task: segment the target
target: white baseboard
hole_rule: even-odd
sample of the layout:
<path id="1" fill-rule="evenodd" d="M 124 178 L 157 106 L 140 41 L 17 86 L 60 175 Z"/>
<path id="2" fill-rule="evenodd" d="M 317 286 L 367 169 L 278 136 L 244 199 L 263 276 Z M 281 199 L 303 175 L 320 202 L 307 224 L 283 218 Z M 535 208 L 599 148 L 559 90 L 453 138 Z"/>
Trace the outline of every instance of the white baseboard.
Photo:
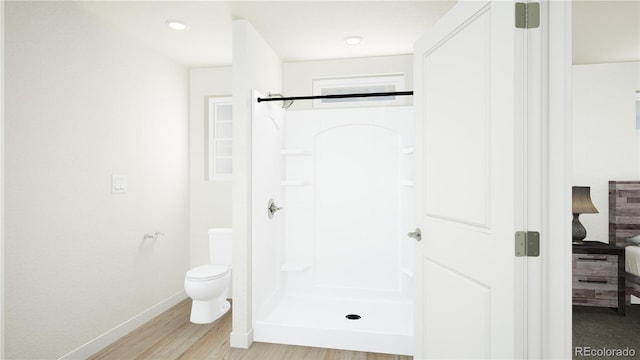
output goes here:
<path id="1" fill-rule="evenodd" d="M 251 330 L 247 333 L 240 334 L 236 332 L 231 332 L 230 337 L 230 346 L 234 348 L 238 348 L 247 349 L 250 347 L 254 340 L 253 329 L 249 329 Z"/>
<path id="2" fill-rule="evenodd" d="M 124 322 L 112 329 L 61 357 L 60 360 L 79 359 L 85 359 L 96 353 L 142 325 L 180 302 L 187 298 L 186 293 L 182 290 L 148 309 Z"/>

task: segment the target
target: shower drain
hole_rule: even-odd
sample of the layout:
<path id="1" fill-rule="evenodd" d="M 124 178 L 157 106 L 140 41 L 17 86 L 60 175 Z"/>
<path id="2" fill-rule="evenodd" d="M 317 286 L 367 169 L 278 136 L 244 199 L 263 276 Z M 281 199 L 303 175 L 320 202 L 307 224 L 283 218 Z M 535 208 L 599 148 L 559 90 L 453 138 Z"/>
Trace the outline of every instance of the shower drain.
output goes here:
<path id="1" fill-rule="evenodd" d="M 350 314 L 346 315 L 346 318 L 350 320 L 357 320 L 361 319 L 361 316 L 356 314 Z"/>

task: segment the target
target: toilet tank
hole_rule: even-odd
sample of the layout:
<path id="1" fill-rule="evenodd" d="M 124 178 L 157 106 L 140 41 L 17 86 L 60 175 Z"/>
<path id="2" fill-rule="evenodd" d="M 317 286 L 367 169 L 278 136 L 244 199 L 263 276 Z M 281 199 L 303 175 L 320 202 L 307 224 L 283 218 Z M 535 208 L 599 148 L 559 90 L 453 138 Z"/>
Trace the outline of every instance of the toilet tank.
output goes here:
<path id="1" fill-rule="evenodd" d="M 211 264 L 218 265 L 223 265 L 232 266 L 232 228 L 213 228 L 208 230 L 209 238 L 209 242 L 210 258 Z"/>

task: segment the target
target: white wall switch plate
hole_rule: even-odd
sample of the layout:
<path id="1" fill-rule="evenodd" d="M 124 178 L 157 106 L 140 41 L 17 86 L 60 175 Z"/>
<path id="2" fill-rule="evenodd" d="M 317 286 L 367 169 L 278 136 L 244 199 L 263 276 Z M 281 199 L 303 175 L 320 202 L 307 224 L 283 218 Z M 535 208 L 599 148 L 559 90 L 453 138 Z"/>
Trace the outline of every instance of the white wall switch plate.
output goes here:
<path id="1" fill-rule="evenodd" d="M 125 175 L 118 175 L 112 174 L 111 179 L 111 193 L 114 194 L 120 194 L 127 193 L 127 176 Z"/>

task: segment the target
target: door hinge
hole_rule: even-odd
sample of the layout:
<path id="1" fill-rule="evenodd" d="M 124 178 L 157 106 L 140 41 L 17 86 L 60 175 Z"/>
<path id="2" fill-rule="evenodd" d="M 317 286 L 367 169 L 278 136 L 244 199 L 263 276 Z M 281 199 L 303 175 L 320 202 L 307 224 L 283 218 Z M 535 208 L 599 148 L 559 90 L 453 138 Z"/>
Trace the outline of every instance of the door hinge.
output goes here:
<path id="1" fill-rule="evenodd" d="M 521 28 L 525 29 L 538 28 L 540 25 L 540 3 L 531 2 L 533 3 L 515 3 L 515 22 L 516 28 Z"/>
<path id="2" fill-rule="evenodd" d="M 539 232 L 527 231 L 517 231 L 515 234 L 515 257 L 538 257 L 540 254 L 540 236 Z"/>

